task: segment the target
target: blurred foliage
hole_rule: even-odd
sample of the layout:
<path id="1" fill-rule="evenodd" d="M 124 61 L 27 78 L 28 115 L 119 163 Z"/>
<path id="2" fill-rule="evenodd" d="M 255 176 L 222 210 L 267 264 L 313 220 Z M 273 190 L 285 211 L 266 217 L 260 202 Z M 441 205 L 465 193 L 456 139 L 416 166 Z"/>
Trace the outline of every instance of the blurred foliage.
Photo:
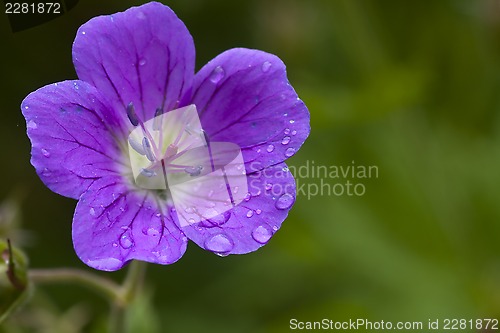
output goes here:
<path id="1" fill-rule="evenodd" d="M 444 0 L 440 1 L 352 0 L 258 0 L 241 2 L 225 0 L 174 0 L 166 2 L 188 26 L 197 46 L 197 68 L 222 51 L 239 46 L 262 49 L 280 56 L 288 66 L 289 79 L 310 110 L 312 133 L 305 145 L 288 163 L 297 167 L 314 160 L 317 165 L 377 165 L 380 177 L 362 180 L 366 187 L 365 196 L 300 196 L 282 229 L 267 246 L 253 254 L 220 258 L 191 245 L 183 258 L 173 266 L 149 266 L 148 284 L 154 304 L 139 300 L 128 324 L 142 332 L 288 332 L 290 320 L 352 319 L 425 321 L 437 318 L 500 318 L 500 79 L 500 3 L 496 0 Z M 33 267 L 71 266 L 85 268 L 71 249 L 71 221 L 75 202 L 52 193 L 40 182 L 29 162 L 29 143 L 18 104 L 27 93 L 48 83 L 76 77 L 71 62 L 71 44 L 78 26 L 96 15 L 112 13 L 142 3 L 135 1 L 103 2 L 84 0 L 67 15 L 28 31 L 12 34 L 5 19 L 0 20 L 0 35 L 4 49 L 1 60 L 3 108 L 0 135 L 5 159 L 1 166 L 4 177 L 1 199 L 20 188 L 26 193 L 22 202 L 23 227 L 33 234 L 24 245 Z M 97 296 L 69 286 L 40 287 L 33 301 L 1 328 L 0 332 L 104 332 L 108 305 Z M 298 179 L 303 184 L 319 184 L 320 179 Z M 124 272 L 105 274 L 120 279 Z M 333 185 L 338 179 L 324 180 Z"/>

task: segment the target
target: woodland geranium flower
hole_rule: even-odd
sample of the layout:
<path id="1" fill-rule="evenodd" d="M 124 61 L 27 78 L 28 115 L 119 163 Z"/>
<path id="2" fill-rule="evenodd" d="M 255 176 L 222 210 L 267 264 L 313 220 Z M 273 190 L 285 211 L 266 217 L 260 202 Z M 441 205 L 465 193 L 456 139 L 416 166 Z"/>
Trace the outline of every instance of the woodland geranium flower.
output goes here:
<path id="1" fill-rule="evenodd" d="M 130 260 L 139 260 L 168 265 L 178 260 L 184 253 L 189 239 L 205 249 L 221 255 L 249 253 L 266 244 L 285 219 L 295 200 L 295 182 L 284 161 L 300 148 L 310 131 L 308 110 L 288 82 L 283 62 L 275 56 L 261 51 L 239 48 L 226 51 L 209 62 L 198 73 L 194 72 L 195 52 L 192 38 L 185 26 L 167 6 L 152 2 L 114 15 L 95 17 L 80 27 L 73 45 L 73 60 L 79 80 L 58 82 L 41 88 L 27 96 L 21 107 L 27 123 L 27 132 L 32 144 L 32 163 L 41 179 L 53 192 L 79 200 L 73 218 L 73 243 L 77 254 L 84 263 L 99 270 L 118 270 Z M 220 171 L 227 184 L 219 187 L 229 192 L 228 208 L 209 215 L 207 208 L 185 207 L 184 213 L 177 206 L 170 176 L 200 177 L 209 168 Z M 244 182 L 241 188 L 231 185 L 231 170 L 228 161 L 241 156 L 241 165 L 235 164 Z M 231 157 L 219 166 L 214 166 L 214 155 L 224 156 L 228 151 L 221 148 L 215 153 L 216 143 L 224 143 L 232 147 Z M 196 186 L 187 189 L 189 197 L 197 197 L 202 191 L 205 198 L 195 202 L 209 207 L 212 190 L 206 194 Z M 209 152 L 209 159 L 198 163 L 200 153 L 190 156 L 196 147 Z M 154 180 L 159 173 L 165 181 L 164 186 Z M 185 215 L 194 212 L 197 220 Z M 167 124 L 158 125 L 159 116 Z M 138 181 L 139 176 L 147 181 L 142 183 Z"/>

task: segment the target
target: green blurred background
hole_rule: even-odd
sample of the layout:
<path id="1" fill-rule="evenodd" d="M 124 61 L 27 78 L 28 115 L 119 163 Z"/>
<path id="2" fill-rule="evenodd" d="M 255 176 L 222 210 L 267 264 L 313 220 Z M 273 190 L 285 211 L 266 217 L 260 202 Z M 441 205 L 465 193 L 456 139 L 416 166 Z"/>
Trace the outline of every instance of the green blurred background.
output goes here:
<path id="1" fill-rule="evenodd" d="M 310 110 L 312 132 L 304 147 L 288 163 L 298 168 L 308 161 L 327 166 L 377 165 L 379 178 L 350 180 L 366 186 L 364 196 L 331 195 L 299 196 L 285 224 L 269 244 L 253 254 L 220 258 L 191 244 L 183 258 L 172 266 L 148 265 L 147 291 L 129 314 L 130 332 L 288 332 L 290 318 L 306 321 L 328 319 L 341 320 L 364 318 L 374 321 L 424 321 L 440 318 L 500 318 L 500 69 L 500 0 L 462 1 L 333 0 L 329 1 L 261 0 L 252 1 L 212 0 L 165 1 L 183 20 L 194 37 L 197 51 L 197 69 L 225 49 L 240 46 L 265 50 L 279 56 L 287 64 L 289 79 Z M 72 250 L 71 223 L 75 201 L 54 194 L 41 183 L 29 162 L 30 147 L 19 105 L 26 94 L 46 84 L 76 77 L 71 61 L 71 45 L 78 27 L 94 16 L 118 12 L 143 1 L 82 1 L 69 13 L 43 25 L 15 34 L 11 32 L 4 14 L 0 20 L 1 55 L 1 99 L 0 142 L 3 156 L 0 168 L 3 179 L 0 188 L 2 235 L 10 237 L 27 252 L 33 268 L 69 266 L 87 269 Z M 82 288 L 68 285 L 38 287 L 32 302 L 0 328 L 0 332 L 104 332 L 109 307 L 102 298 Z M 299 184 L 320 184 L 320 178 L 299 179 Z M 119 281 L 125 272 L 102 273 Z M 331 186 L 346 179 L 323 179 Z"/>

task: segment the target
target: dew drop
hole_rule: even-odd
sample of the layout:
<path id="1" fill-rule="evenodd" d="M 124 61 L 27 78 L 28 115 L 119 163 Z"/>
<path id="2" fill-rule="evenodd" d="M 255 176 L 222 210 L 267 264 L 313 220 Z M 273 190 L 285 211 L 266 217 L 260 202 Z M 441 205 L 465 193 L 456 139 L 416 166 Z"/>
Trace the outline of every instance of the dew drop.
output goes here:
<path id="1" fill-rule="evenodd" d="M 43 156 L 49 158 L 47 157 L 51 157 L 50 156 L 49 150 L 48 152 L 46 149 L 41 149 L 42 154 Z"/>
<path id="2" fill-rule="evenodd" d="M 91 216 L 95 216 L 96 213 L 94 208 L 90 208 L 89 213 Z"/>
<path id="3" fill-rule="evenodd" d="M 30 120 L 27 124 L 27 128 L 30 129 L 37 129 L 37 124 L 32 120 Z"/>
<path id="4" fill-rule="evenodd" d="M 74 82 L 73 84 L 75 89 L 78 90 L 79 88 L 79 87 L 78 83 Z"/>
<path id="5" fill-rule="evenodd" d="M 51 175 L 52 173 L 48 168 L 44 168 L 42 172 L 42 175 L 47 177 Z"/>
<path id="6" fill-rule="evenodd" d="M 286 136 L 282 139 L 281 144 L 283 145 L 287 145 L 290 141 L 291 138 L 288 136 Z"/>
<path id="7" fill-rule="evenodd" d="M 237 186 L 236 185 L 233 189 L 233 194 L 237 194 L 239 190 L 239 187 Z"/>
<path id="8" fill-rule="evenodd" d="M 223 253 L 228 252 L 233 249 L 234 245 L 234 244 L 230 238 L 224 234 L 220 233 L 207 238 L 204 244 L 206 249 L 215 252 L 219 253 Z"/>
<path id="9" fill-rule="evenodd" d="M 262 212 L 262 210 L 260 209 L 256 209 L 255 211 L 257 215 L 260 215 Z"/>
<path id="10" fill-rule="evenodd" d="M 267 72 L 270 68 L 272 65 L 269 61 L 265 61 L 262 65 L 261 69 L 262 69 L 263 72 Z"/>
<path id="11" fill-rule="evenodd" d="M 156 215 L 155 213 L 156 217 L 160 218 L 161 217 L 161 213 L 156 213 Z"/>
<path id="12" fill-rule="evenodd" d="M 290 120 L 289 123 L 291 124 L 295 123 L 295 120 Z"/>
<path id="13" fill-rule="evenodd" d="M 278 230 L 278 226 L 276 225 L 274 225 L 272 229 L 274 229 L 272 230 L 276 232 Z"/>
<path id="14" fill-rule="evenodd" d="M 244 200 L 246 202 L 250 201 L 251 197 L 251 193 L 249 192 L 245 195 Z"/>
<path id="15" fill-rule="evenodd" d="M 132 237 L 129 233 L 130 232 L 127 232 L 121 236 L 120 240 L 120 244 L 124 249 L 128 249 L 132 247 L 134 244 Z"/>
<path id="16" fill-rule="evenodd" d="M 226 211 L 226 212 L 213 216 L 208 220 L 217 226 L 220 226 L 226 223 L 229 219 L 231 215 L 230 211 Z"/>
<path id="17" fill-rule="evenodd" d="M 145 59 L 141 59 L 139 62 L 139 63 L 140 66 L 144 66 L 146 64 L 146 60 Z"/>
<path id="18" fill-rule="evenodd" d="M 254 211 L 253 210 L 249 210 L 246 215 L 248 217 L 246 218 L 250 218 L 254 215 Z"/>
<path id="19" fill-rule="evenodd" d="M 272 189 L 273 185 L 271 183 L 267 183 L 265 186 L 265 190 L 269 191 L 270 190 Z"/>
<path id="20" fill-rule="evenodd" d="M 268 149 L 266 149 L 268 153 L 272 153 L 270 152 L 274 151 L 275 148 L 274 145 L 270 144 L 267 148 Z"/>
<path id="21" fill-rule="evenodd" d="M 212 72 L 210 76 L 210 81 L 215 84 L 221 81 L 225 74 L 224 70 L 221 66 L 217 66 Z"/>
<path id="22" fill-rule="evenodd" d="M 101 270 L 111 271 L 116 270 L 122 267 L 124 263 L 120 260 L 115 258 L 97 258 L 93 260 L 90 259 L 86 261 L 87 264 L 92 267 Z"/>
<path id="23" fill-rule="evenodd" d="M 159 231 L 156 229 L 152 227 L 151 227 L 147 229 L 146 234 L 149 236 L 155 237 L 159 235 Z"/>
<path id="24" fill-rule="evenodd" d="M 268 242 L 272 236 L 273 232 L 269 226 L 265 225 L 261 225 L 257 227 L 252 231 L 252 238 L 259 243 L 264 244 Z"/>
<path id="25" fill-rule="evenodd" d="M 287 157 L 291 157 L 295 152 L 295 149 L 293 148 L 288 148 L 285 152 L 285 156 Z"/>
<path id="26" fill-rule="evenodd" d="M 298 131 L 294 130 L 291 132 L 292 136 L 294 136 L 298 133 L 296 132 Z"/>
<path id="27" fill-rule="evenodd" d="M 288 128 L 287 127 L 284 131 L 284 134 L 287 135 L 290 133 L 290 129 Z"/>
<path id="28" fill-rule="evenodd" d="M 294 201 L 294 197 L 291 195 L 287 193 L 285 193 L 278 198 L 275 204 L 275 206 L 277 209 L 284 210 L 289 208 L 293 205 Z"/>
<path id="29" fill-rule="evenodd" d="M 84 35 L 87 33 L 84 31 L 83 30 L 81 34 Z"/>

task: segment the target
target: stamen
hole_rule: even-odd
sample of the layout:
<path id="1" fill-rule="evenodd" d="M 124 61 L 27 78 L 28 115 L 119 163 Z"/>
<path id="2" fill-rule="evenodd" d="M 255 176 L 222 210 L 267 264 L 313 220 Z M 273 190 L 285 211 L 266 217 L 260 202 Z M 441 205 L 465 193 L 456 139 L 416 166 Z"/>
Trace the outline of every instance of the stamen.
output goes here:
<path id="1" fill-rule="evenodd" d="M 127 107 L 126 109 L 129 120 L 133 126 L 137 126 L 139 124 L 139 120 L 135 111 L 135 109 L 132 102 L 130 102 Z"/>
<path id="2" fill-rule="evenodd" d="M 153 130 L 157 131 L 161 130 L 161 127 L 162 117 L 160 117 L 163 113 L 163 109 L 161 108 L 157 108 L 155 112 L 153 123 L 152 128 L 153 126 Z"/>
<path id="3" fill-rule="evenodd" d="M 129 143 L 132 148 L 139 154 L 144 156 L 146 154 L 142 145 L 135 140 L 130 136 L 128 140 Z"/>
<path id="4" fill-rule="evenodd" d="M 146 177 L 151 178 L 157 176 L 157 173 L 155 171 L 149 170 L 145 168 L 142 168 L 140 172 L 140 173 Z"/>
<path id="5" fill-rule="evenodd" d="M 197 166 L 190 166 L 185 168 L 184 171 L 190 175 L 190 176 L 195 177 L 193 176 L 198 176 L 200 175 L 203 168 L 203 166 L 199 165 Z"/>
<path id="6" fill-rule="evenodd" d="M 151 149 L 151 146 L 149 140 L 145 137 L 143 137 L 142 144 L 143 148 L 145 152 L 146 157 L 152 162 L 156 161 L 155 157 Z"/>
<path id="7" fill-rule="evenodd" d="M 178 147 L 172 144 L 170 144 L 167 148 L 165 155 L 165 158 L 168 158 L 178 153 Z"/>

